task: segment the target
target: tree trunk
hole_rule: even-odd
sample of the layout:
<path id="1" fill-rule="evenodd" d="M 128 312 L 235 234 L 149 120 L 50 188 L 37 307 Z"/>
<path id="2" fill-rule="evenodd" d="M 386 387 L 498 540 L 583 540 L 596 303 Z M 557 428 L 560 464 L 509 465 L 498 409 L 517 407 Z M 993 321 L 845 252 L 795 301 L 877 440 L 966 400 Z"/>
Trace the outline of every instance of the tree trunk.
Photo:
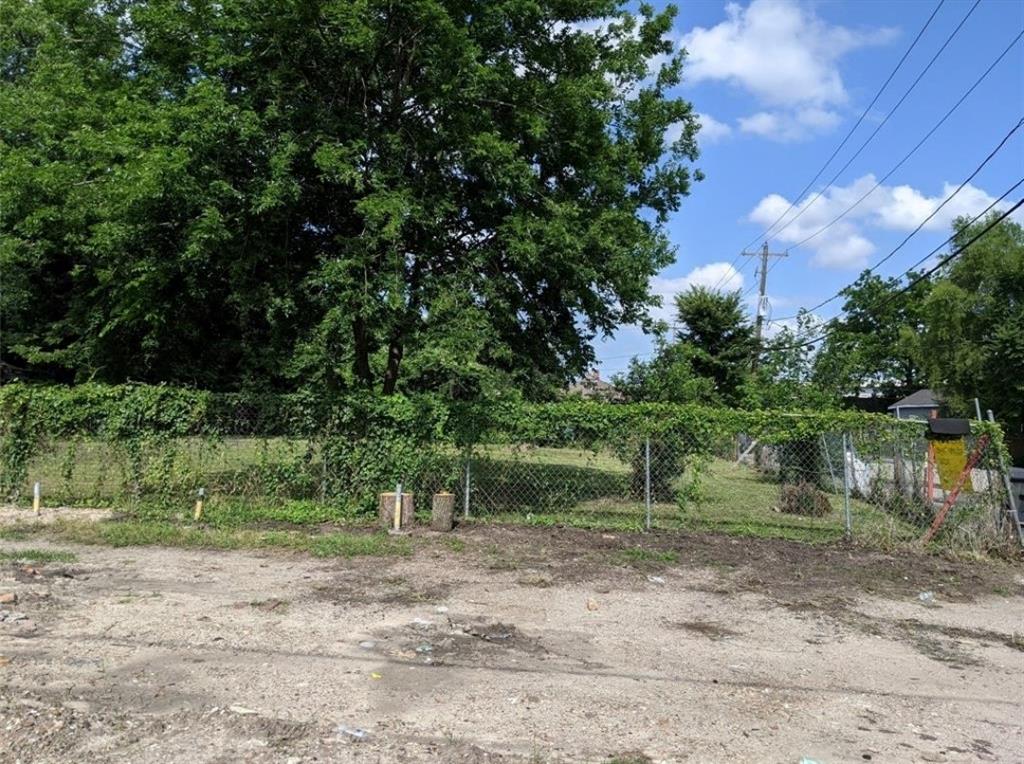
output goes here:
<path id="1" fill-rule="evenodd" d="M 387 363 L 383 383 L 383 394 L 388 395 L 393 394 L 396 389 L 400 367 L 404 352 L 404 346 L 396 340 L 392 340 L 389 346 Z"/>

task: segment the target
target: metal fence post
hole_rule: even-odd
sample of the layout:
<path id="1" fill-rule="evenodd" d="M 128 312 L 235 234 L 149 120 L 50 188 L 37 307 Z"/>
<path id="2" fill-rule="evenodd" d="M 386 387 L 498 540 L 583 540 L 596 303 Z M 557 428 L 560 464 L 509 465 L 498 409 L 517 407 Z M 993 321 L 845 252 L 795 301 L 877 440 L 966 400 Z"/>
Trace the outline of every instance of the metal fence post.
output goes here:
<path id="1" fill-rule="evenodd" d="M 851 464 L 850 441 L 849 433 L 843 432 L 843 474 L 845 528 L 847 537 L 852 539 L 852 521 L 850 503 L 850 476 Z"/>
<path id="2" fill-rule="evenodd" d="M 463 509 L 464 518 L 469 518 L 470 512 L 471 469 L 471 452 L 467 452 L 465 460 L 465 481 Z"/>
<path id="3" fill-rule="evenodd" d="M 645 439 L 645 484 L 644 488 L 645 502 L 645 524 L 646 530 L 651 530 L 651 470 L 650 447 L 650 439 L 648 435 Z"/>
<path id="4" fill-rule="evenodd" d="M 993 442 L 993 446 L 998 454 L 1000 469 L 1007 494 L 1007 498 L 1010 511 L 1011 519 L 1015 522 L 1017 535 L 1022 544 L 1024 544 L 1024 526 L 1021 525 L 1021 520 L 1020 509 L 1017 505 L 1010 476 L 1001 450 L 998 443 Z M 992 410 L 988 408 L 987 413 L 988 419 L 991 423 L 995 423 L 994 415 Z M 1001 521 L 998 527 L 1002 527 Z"/>

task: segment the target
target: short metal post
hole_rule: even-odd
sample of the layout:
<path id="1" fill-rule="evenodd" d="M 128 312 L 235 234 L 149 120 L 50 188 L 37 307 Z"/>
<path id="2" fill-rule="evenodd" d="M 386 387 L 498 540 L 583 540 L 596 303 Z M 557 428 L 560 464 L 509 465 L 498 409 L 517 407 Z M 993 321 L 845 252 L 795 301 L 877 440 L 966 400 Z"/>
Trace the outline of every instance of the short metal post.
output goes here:
<path id="1" fill-rule="evenodd" d="M 651 477 L 650 440 L 649 436 L 645 438 L 645 526 L 647 530 L 651 530 L 651 515 L 652 511 L 651 500 Z"/>
<path id="2" fill-rule="evenodd" d="M 204 487 L 199 487 L 197 491 L 196 501 L 194 507 L 194 521 L 197 522 L 201 520 L 204 511 L 205 489 Z"/>
<path id="3" fill-rule="evenodd" d="M 1024 527 L 1021 523 L 1020 509 L 1017 504 L 1009 474 L 999 444 L 993 438 L 992 445 L 996 449 L 999 459 L 999 464 L 1009 504 L 1011 517 L 1016 527 L 1016 532 L 1021 543 L 1024 544 Z M 991 423 L 995 423 L 994 413 L 990 408 L 987 412 L 988 419 Z"/>
<path id="4" fill-rule="evenodd" d="M 843 473 L 844 499 L 845 531 L 848 538 L 852 538 L 852 522 L 850 502 L 850 481 L 851 459 L 850 439 L 848 433 L 843 432 L 843 458 L 844 462 Z"/>
<path id="5" fill-rule="evenodd" d="M 470 514 L 470 502 L 471 480 L 471 456 L 469 452 L 467 452 L 465 463 L 465 481 L 463 509 L 464 513 L 464 518 L 469 518 Z"/>
<path id="6" fill-rule="evenodd" d="M 38 481 L 33 484 L 33 509 L 36 515 L 41 514 L 41 485 Z"/>
<path id="7" fill-rule="evenodd" d="M 978 421 L 983 421 L 982 413 L 980 405 L 980 400 L 975 396 L 974 401 L 976 413 L 976 417 Z"/>
<path id="8" fill-rule="evenodd" d="M 395 499 L 395 504 L 393 522 L 393 529 L 397 531 L 401 529 L 402 525 L 403 495 L 403 487 L 401 482 L 396 484 Z"/>

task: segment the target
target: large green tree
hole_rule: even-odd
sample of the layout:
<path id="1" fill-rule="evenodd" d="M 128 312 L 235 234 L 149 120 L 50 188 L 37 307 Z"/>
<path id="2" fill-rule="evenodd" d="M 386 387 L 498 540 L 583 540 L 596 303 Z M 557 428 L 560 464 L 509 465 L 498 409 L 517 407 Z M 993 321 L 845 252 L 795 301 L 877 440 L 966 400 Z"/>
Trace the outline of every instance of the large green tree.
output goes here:
<path id="1" fill-rule="evenodd" d="M 675 296 L 676 317 L 675 332 L 666 332 L 657 340 L 655 353 L 650 360 L 634 359 L 627 373 L 616 380 L 616 384 L 632 400 L 716 403 L 736 406 L 743 400 L 743 387 L 748 376 L 755 347 L 752 328 L 744 310 L 740 292 L 724 293 L 697 286 Z"/>
<path id="2" fill-rule="evenodd" d="M 1024 423 L 1024 228 L 1016 222 L 1003 220 L 937 273 L 936 282 L 924 304 L 925 329 L 921 345 L 921 361 L 933 386 L 939 389 L 953 409 L 964 415 L 973 414 L 973 398 L 977 397 L 1005 423 L 1018 431 Z M 964 218 L 954 223 L 953 250 L 959 249 L 993 221 L 989 218 L 970 225 Z"/>
<path id="3" fill-rule="evenodd" d="M 682 60 L 666 37 L 675 10 L 626 12 L 614 0 L 109 0 L 8 0 L 0 5 L 0 264 L 4 272 L 2 353 L 8 362 L 72 379 L 174 381 L 224 388 L 250 383 L 397 389 L 442 388 L 466 395 L 494 381 L 539 393 L 583 371 L 593 360 L 592 340 L 624 323 L 648 321 L 649 278 L 673 259 L 662 226 L 695 179 L 697 121 L 689 103 L 666 94 L 680 79 Z M 666 133 L 679 126 L 679 138 L 666 148 Z"/>
<path id="4" fill-rule="evenodd" d="M 920 360 L 920 336 L 924 329 L 923 307 L 932 283 L 925 278 L 907 291 L 902 279 L 881 277 L 866 271 L 851 285 L 841 292 L 844 299 L 842 314 L 826 323 L 827 335 L 815 359 L 813 382 L 824 390 L 841 395 L 856 395 L 869 389 L 883 397 L 901 397 L 926 386 L 928 381 Z M 913 280 L 917 274 L 910 273 L 908 279 Z"/>

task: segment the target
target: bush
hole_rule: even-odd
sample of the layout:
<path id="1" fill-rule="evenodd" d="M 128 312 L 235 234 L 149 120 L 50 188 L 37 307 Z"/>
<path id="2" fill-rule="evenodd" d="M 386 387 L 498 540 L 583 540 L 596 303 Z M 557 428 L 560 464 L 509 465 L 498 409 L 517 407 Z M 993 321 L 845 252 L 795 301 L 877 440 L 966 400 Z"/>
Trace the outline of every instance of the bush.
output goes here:
<path id="1" fill-rule="evenodd" d="M 667 436 L 659 436 L 650 438 L 650 481 L 652 502 L 672 502 L 674 498 L 676 480 L 684 473 L 686 451 L 680 439 Z M 632 497 L 638 500 L 645 499 L 646 469 L 646 444 L 642 441 L 634 451 L 631 460 L 630 492 Z"/>
<path id="2" fill-rule="evenodd" d="M 821 517 L 830 513 L 832 509 L 828 495 L 809 482 L 802 481 L 796 484 L 784 484 L 781 489 L 781 511 L 788 514 L 815 517 Z"/>

